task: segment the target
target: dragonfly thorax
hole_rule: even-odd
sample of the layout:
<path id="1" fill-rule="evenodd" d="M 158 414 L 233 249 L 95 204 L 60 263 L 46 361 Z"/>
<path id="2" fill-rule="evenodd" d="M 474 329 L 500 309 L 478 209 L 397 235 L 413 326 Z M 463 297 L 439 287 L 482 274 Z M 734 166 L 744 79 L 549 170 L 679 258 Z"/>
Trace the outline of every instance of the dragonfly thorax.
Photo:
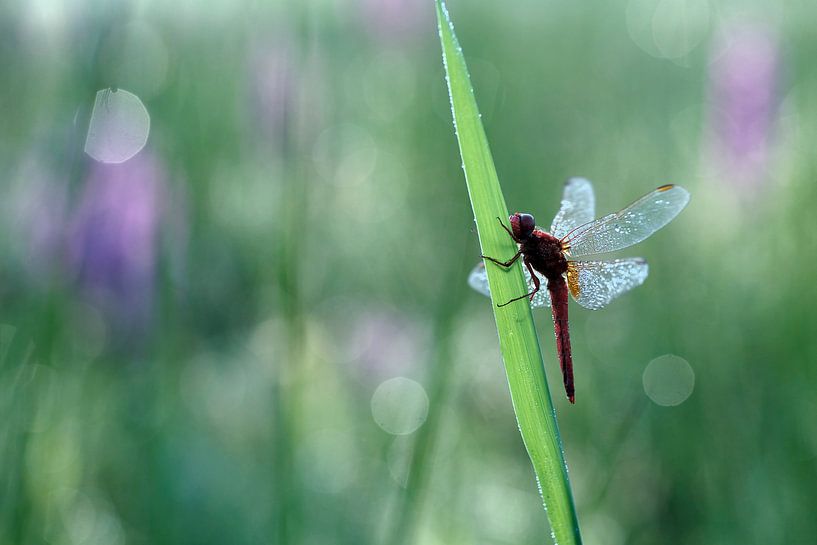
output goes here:
<path id="1" fill-rule="evenodd" d="M 519 243 L 519 247 L 526 259 L 531 265 L 536 270 L 548 279 L 552 279 L 563 275 L 567 270 L 567 261 L 561 241 L 557 238 L 541 230 L 534 230 L 529 237 Z"/>

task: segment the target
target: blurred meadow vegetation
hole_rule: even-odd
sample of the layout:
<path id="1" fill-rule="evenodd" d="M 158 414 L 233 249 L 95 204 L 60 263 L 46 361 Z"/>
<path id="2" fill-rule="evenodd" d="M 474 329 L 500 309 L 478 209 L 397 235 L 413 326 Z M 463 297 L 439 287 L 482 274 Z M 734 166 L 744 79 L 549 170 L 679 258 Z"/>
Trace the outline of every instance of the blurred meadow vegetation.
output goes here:
<path id="1" fill-rule="evenodd" d="M 550 536 L 531 467 L 516 427 L 488 301 L 467 289 L 466 278 L 479 253 L 451 120 L 432 0 L 313 0 L 305 2 L 121 2 L 33 0 L 0 6 L 0 169 L 2 180 L 0 259 L 0 544 L 105 544 L 546 543 Z M 652 265 L 647 283 L 598 313 L 570 304 L 578 403 L 571 407 L 561 393 L 550 315 L 540 310 L 536 317 L 585 543 L 612 545 L 666 543 L 805 543 L 817 533 L 817 351 L 815 314 L 817 167 L 816 5 L 805 1 L 667 0 L 484 3 L 452 0 L 450 4 L 507 202 L 547 226 L 558 208 L 563 180 L 580 174 L 594 181 L 599 215 L 617 210 L 659 184 L 680 183 L 693 193 L 689 207 L 669 227 L 622 255 L 644 256 Z M 128 114 L 113 116 L 114 134 L 99 141 L 109 154 L 131 149 L 123 162 L 94 160 L 87 134 L 98 90 L 107 108 L 132 94 L 150 115 L 149 133 Z M 644 375 L 649 362 L 684 361 L 694 373 L 694 389 L 677 374 Z"/>

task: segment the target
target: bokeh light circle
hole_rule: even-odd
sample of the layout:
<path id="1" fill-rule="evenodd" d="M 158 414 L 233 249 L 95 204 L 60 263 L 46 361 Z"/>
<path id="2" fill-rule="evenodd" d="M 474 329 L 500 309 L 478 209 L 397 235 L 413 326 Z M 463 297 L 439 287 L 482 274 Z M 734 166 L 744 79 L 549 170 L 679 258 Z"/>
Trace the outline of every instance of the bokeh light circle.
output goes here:
<path id="1" fill-rule="evenodd" d="M 146 144 L 150 128 L 150 117 L 142 101 L 133 93 L 123 90 L 104 89 L 97 92 L 85 144 L 85 152 L 97 161 L 116 164 L 126 161 L 138 153 Z"/>
<path id="2" fill-rule="evenodd" d="M 626 9 L 626 22 L 628 33 L 633 42 L 646 53 L 656 58 L 671 59 L 680 59 L 688 54 L 703 41 L 709 31 L 711 15 L 711 9 L 707 0 L 629 0 Z"/>
<path id="3" fill-rule="evenodd" d="M 662 0 L 658 5 L 653 16 L 652 27 L 654 41 L 656 46 L 663 56 L 668 59 L 677 59 L 688 54 L 703 41 L 708 31 L 710 22 L 710 8 L 707 0 Z"/>
<path id="4" fill-rule="evenodd" d="M 641 49 L 648 54 L 654 57 L 661 58 L 662 54 L 658 49 L 654 41 L 653 34 L 653 17 L 660 0 L 629 0 L 626 9 L 626 22 L 628 33 L 632 41 Z"/>
<path id="5" fill-rule="evenodd" d="M 654 403 L 664 406 L 675 406 L 684 402 L 691 394 L 694 388 L 695 376 L 693 369 L 685 359 L 670 353 L 651 360 L 646 367 L 642 377 L 644 390 L 647 395 Z"/>
<path id="6" fill-rule="evenodd" d="M 404 377 L 397 377 L 382 382 L 376 389 L 371 400 L 371 408 L 373 417 L 376 423 L 386 432 L 395 435 L 405 435 L 416 431 L 426 420 L 429 407 L 429 400 L 424 388 L 417 382 Z"/>

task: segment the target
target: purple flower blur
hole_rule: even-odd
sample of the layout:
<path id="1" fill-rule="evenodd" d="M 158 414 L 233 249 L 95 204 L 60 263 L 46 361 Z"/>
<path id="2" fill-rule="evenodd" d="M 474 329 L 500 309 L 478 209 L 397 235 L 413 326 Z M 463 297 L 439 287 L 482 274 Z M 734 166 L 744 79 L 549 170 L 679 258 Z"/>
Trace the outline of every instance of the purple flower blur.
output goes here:
<path id="1" fill-rule="evenodd" d="M 159 232 L 163 220 L 166 215 L 167 183 L 166 173 L 155 158 L 144 151 L 123 164 L 105 164 L 94 162 L 90 165 L 87 179 L 71 221 L 68 245 L 68 262 L 75 274 L 80 292 L 109 319 L 115 335 L 138 339 L 146 332 L 152 312 Z"/>
<path id="2" fill-rule="evenodd" d="M 433 3 L 422 0 L 361 0 L 362 14 L 366 28 L 370 33 L 384 42 L 401 41 L 413 38 L 418 38 L 435 28 Z"/>
<path id="3" fill-rule="evenodd" d="M 346 315 L 350 329 L 347 339 L 347 356 L 353 360 L 366 379 L 376 382 L 397 376 L 417 376 L 423 373 L 428 351 L 428 332 L 408 317 L 388 307 L 364 309 L 360 314 L 351 319 Z"/>
<path id="4" fill-rule="evenodd" d="M 723 35 L 728 38 L 716 45 L 714 59 L 710 66 L 710 94 L 712 105 L 710 113 L 713 158 L 720 168 L 725 170 L 730 180 L 743 185 L 755 185 L 764 179 L 768 164 L 778 103 L 779 51 L 775 34 L 768 27 L 758 24 L 740 24 L 726 30 Z"/>
<path id="5" fill-rule="evenodd" d="M 279 138 L 293 106 L 294 80 L 295 75 L 290 42 L 285 39 L 281 39 L 273 44 L 261 44 L 256 46 L 251 58 L 249 71 L 253 80 L 251 88 L 256 111 L 263 131 L 270 137 Z"/>

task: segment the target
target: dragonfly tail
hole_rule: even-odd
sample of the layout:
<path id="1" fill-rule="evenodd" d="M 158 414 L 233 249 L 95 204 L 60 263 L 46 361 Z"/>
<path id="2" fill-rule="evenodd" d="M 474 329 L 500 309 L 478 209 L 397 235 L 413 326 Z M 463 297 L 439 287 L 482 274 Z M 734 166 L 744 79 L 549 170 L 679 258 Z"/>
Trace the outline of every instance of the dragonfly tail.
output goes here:
<path id="1" fill-rule="evenodd" d="M 566 394 L 570 403 L 575 403 L 574 379 L 568 321 L 568 287 L 563 277 L 559 276 L 555 279 L 548 279 L 548 288 L 550 292 L 557 349 Z"/>

